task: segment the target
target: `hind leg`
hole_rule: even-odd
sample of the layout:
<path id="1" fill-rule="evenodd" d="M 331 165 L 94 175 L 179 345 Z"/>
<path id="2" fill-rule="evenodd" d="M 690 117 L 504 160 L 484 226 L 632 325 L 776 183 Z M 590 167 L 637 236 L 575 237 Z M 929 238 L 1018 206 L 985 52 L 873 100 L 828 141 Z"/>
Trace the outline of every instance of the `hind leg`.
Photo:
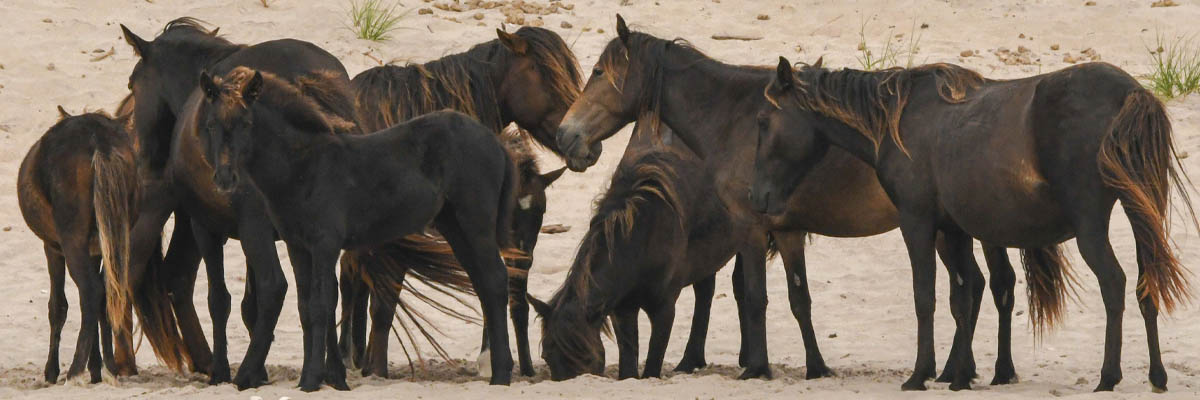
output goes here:
<path id="1" fill-rule="evenodd" d="M 918 333 L 917 354 L 913 374 L 902 386 L 902 390 L 926 390 L 925 381 L 935 376 L 936 372 L 933 337 L 934 333 L 933 318 L 936 305 L 935 283 L 936 275 L 935 246 L 935 230 L 931 220 L 923 216 L 906 214 L 901 212 L 901 229 L 908 252 L 913 273 L 914 302 L 918 321 Z"/>
<path id="2" fill-rule="evenodd" d="M 767 347 L 765 315 L 767 304 L 767 298 L 765 277 L 766 249 L 766 240 L 765 235 L 753 247 L 742 252 L 743 257 L 743 281 L 745 297 L 745 304 L 740 310 L 745 313 L 745 333 L 743 337 L 744 347 L 749 353 L 745 355 L 746 368 L 738 379 L 748 379 L 759 378 L 770 379 L 772 374 L 769 364 Z"/>
<path id="3" fill-rule="evenodd" d="M 806 232 L 776 232 L 774 234 L 783 260 L 791 310 L 800 327 L 805 348 L 806 356 L 806 379 L 812 379 L 833 376 L 833 372 L 828 368 L 820 352 L 811 316 L 811 308 L 812 302 L 806 275 L 805 250 L 805 242 Z"/>
<path id="4" fill-rule="evenodd" d="M 1140 296 L 1138 303 L 1144 322 L 1146 331 L 1150 365 L 1149 380 L 1153 391 L 1159 393 L 1167 391 L 1167 374 L 1163 365 L 1161 358 L 1157 319 L 1159 312 L 1157 307 L 1149 296 Z M 1153 250 L 1146 244 L 1147 240 L 1137 240 L 1136 248 L 1138 267 L 1138 277 L 1137 288 L 1143 288 L 1146 282 L 1146 264 L 1153 261 Z M 1123 206 L 1132 223 L 1136 223 L 1135 212 L 1128 207 Z M 1135 227 L 1135 238 L 1139 230 Z"/>
<path id="5" fill-rule="evenodd" d="M 56 382 L 60 371 L 59 360 L 59 347 L 62 329 L 65 322 L 68 310 L 68 303 L 64 292 L 65 278 L 65 259 L 58 249 L 46 244 L 44 247 L 50 279 L 50 297 L 48 303 L 48 318 L 50 325 L 50 333 L 49 350 L 44 371 L 44 378 L 46 382 L 52 384 Z"/>
<path id="6" fill-rule="evenodd" d="M 638 318 L 639 308 L 630 306 L 625 306 L 616 310 L 612 317 L 619 355 L 619 361 L 618 380 L 638 378 L 639 341 L 638 332 Z"/>
<path id="7" fill-rule="evenodd" d="M 527 298 L 528 275 L 529 265 L 522 267 L 519 262 L 518 268 L 526 270 L 526 276 L 514 279 L 510 278 L 509 310 L 516 338 L 520 375 L 530 377 L 535 375 L 530 348 L 528 328 L 529 324 L 529 306 Z"/>
<path id="8" fill-rule="evenodd" d="M 214 385 L 231 381 L 231 375 L 228 357 L 228 347 L 226 331 L 230 312 L 231 298 L 225 284 L 223 264 L 223 246 L 225 242 L 225 238 L 212 233 L 197 224 L 192 224 L 192 228 L 196 242 L 203 256 L 209 283 L 208 305 L 213 325 L 213 357 L 209 366 L 210 376 L 209 384 Z"/>
<path id="9" fill-rule="evenodd" d="M 651 324 L 651 332 L 645 366 L 642 374 L 642 378 L 661 378 L 661 370 L 667 346 L 674 321 L 676 296 L 658 302 L 658 306 L 647 311 Z"/>
<path id="10" fill-rule="evenodd" d="M 437 228 L 444 236 L 471 279 L 484 311 L 484 322 L 489 335 L 491 354 L 492 376 L 489 382 L 494 385 L 508 385 L 511 381 L 513 363 L 509 346 L 506 310 L 507 296 L 507 271 L 500 258 L 500 251 L 495 234 L 497 217 L 494 210 L 471 208 L 472 202 L 464 202 L 466 209 L 444 208 L 437 220 Z M 475 206 L 487 203 L 475 201 Z"/>
<path id="11" fill-rule="evenodd" d="M 1016 383 L 1018 379 L 1012 359 L 1011 344 L 1011 332 L 1012 314 L 1014 303 L 1014 290 L 1016 278 L 1013 267 L 1009 260 L 1006 249 L 1002 247 L 991 246 L 985 243 L 983 248 L 985 258 L 991 277 L 990 288 L 999 317 L 997 355 L 995 366 L 995 375 L 990 385 L 998 385 Z"/>
<path id="12" fill-rule="evenodd" d="M 674 370 L 678 372 L 691 373 L 707 365 L 704 354 L 711 310 L 711 306 L 715 290 L 715 273 L 714 275 L 694 283 L 693 288 L 695 300 L 695 305 L 689 337 L 683 357 Z"/>
<path id="13" fill-rule="evenodd" d="M 1077 244 L 1084 259 L 1099 281 L 1106 314 L 1106 327 L 1104 356 L 1100 380 L 1095 391 L 1110 391 L 1123 379 L 1120 366 L 1122 331 L 1126 277 L 1113 252 L 1108 236 L 1109 211 L 1098 212 L 1087 218 L 1081 218 L 1077 240 Z M 1106 210 L 1111 210 L 1111 205 Z"/>
<path id="14" fill-rule="evenodd" d="M 950 390 L 970 389 L 971 380 L 975 377 L 975 365 L 972 348 L 974 330 L 984 283 L 984 278 L 974 258 L 972 249 L 973 239 L 962 232 L 944 232 L 943 237 L 938 247 L 950 276 L 952 292 L 951 297 L 951 306 L 956 316 L 956 327 L 955 340 L 946 369 L 945 376 L 950 377 Z"/>
<path id="15" fill-rule="evenodd" d="M 378 376 L 382 378 L 388 378 L 388 352 L 390 329 L 395 315 L 396 303 L 382 298 L 377 295 L 371 294 L 370 299 L 371 323 L 370 336 L 366 350 L 364 364 L 362 371 L 362 376 Z"/>
<path id="16" fill-rule="evenodd" d="M 346 258 L 342 257 L 340 283 L 342 298 L 342 319 L 341 332 L 339 338 L 339 345 L 348 365 L 354 368 L 364 368 L 363 352 L 365 337 L 365 327 L 368 295 L 365 283 L 354 274 L 354 272 L 348 269 Z M 359 331 L 363 332 L 362 336 L 357 335 Z"/>
<path id="17" fill-rule="evenodd" d="M 99 265 L 94 263 L 94 258 L 89 255 L 85 235 L 83 240 L 74 240 L 64 245 L 68 270 L 79 291 L 80 309 L 82 320 L 73 360 L 66 377 L 71 379 L 83 372 L 85 367 L 90 371 L 92 383 L 97 383 L 101 381 L 100 360 L 98 355 L 95 363 L 89 363 L 93 350 L 98 353 L 98 319 L 105 304 L 103 286 Z"/>

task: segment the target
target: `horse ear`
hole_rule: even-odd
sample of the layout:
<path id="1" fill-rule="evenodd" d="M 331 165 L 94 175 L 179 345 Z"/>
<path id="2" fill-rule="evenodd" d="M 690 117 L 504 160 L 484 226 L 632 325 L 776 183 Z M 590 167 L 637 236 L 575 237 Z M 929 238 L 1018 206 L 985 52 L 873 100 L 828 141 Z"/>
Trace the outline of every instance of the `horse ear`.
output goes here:
<path id="1" fill-rule="evenodd" d="M 513 34 L 497 29 L 497 34 L 498 38 L 503 45 L 519 55 L 523 55 L 527 52 L 528 44 L 525 39 Z"/>
<path id="2" fill-rule="evenodd" d="M 559 178 L 560 178 L 567 168 L 568 167 L 563 167 L 545 174 L 540 175 L 540 179 L 545 187 L 550 185 Z"/>
<path id="3" fill-rule="evenodd" d="M 813 68 L 821 68 L 823 63 L 823 56 L 820 56 L 817 61 L 813 64 L 812 65 Z"/>
<path id="4" fill-rule="evenodd" d="M 60 120 L 65 119 L 71 117 L 71 116 L 61 105 L 57 105 L 57 110 L 59 114 Z"/>
<path id="5" fill-rule="evenodd" d="M 241 92 L 243 100 L 248 104 L 253 102 L 258 98 L 261 93 L 264 81 L 261 72 L 255 71 L 254 76 L 246 83 Z"/>
<path id="6" fill-rule="evenodd" d="M 144 58 L 148 52 L 149 48 L 149 43 L 135 34 L 123 24 L 120 25 L 125 41 L 132 47 L 136 55 Z"/>
<path id="7" fill-rule="evenodd" d="M 211 36 L 215 37 L 219 35 L 218 34 L 220 27 L 216 27 L 218 28 L 214 28 L 210 33 L 210 37 Z"/>
<path id="8" fill-rule="evenodd" d="M 527 294 L 526 296 L 529 303 L 538 315 L 544 318 L 550 314 L 552 309 L 548 304 L 536 298 L 531 294 Z"/>
<path id="9" fill-rule="evenodd" d="M 621 41 L 624 45 L 628 46 L 630 37 L 630 31 L 621 15 L 617 13 L 617 25 L 616 27 L 618 35 Z"/>
<path id="10" fill-rule="evenodd" d="M 206 97 L 210 99 L 215 99 L 219 97 L 220 93 L 220 89 L 213 77 L 208 74 L 207 71 L 202 71 L 199 78 L 199 83 Z"/>
<path id="11" fill-rule="evenodd" d="M 777 89 L 785 90 L 794 87 L 794 78 L 792 64 L 786 58 L 781 56 L 779 59 L 776 78 L 773 83 Z"/>

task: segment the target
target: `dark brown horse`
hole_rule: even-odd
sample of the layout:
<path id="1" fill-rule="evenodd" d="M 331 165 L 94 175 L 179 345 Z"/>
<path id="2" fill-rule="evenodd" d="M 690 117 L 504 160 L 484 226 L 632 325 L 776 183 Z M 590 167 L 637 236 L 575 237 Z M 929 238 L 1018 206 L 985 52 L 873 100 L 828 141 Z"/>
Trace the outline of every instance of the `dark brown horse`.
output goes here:
<path id="1" fill-rule="evenodd" d="M 30 228 L 43 242 L 51 282 L 48 317 L 51 329 L 49 352 L 44 372 L 45 382 L 56 383 L 59 373 L 59 343 L 68 308 L 64 287 L 64 273 L 69 272 L 78 289 L 82 322 L 71 367 L 67 373 L 67 379 L 73 378 L 88 368 L 91 383 L 101 382 L 101 360 L 111 372 L 118 375 L 136 375 L 133 348 L 118 345 L 115 356 L 106 307 L 113 310 L 125 308 L 128 303 L 119 287 L 117 274 L 129 260 L 129 232 L 136 205 L 138 191 L 135 162 L 135 144 L 126 129 L 128 115 L 114 119 L 101 111 L 72 116 L 59 106 L 60 120 L 33 145 L 21 165 L 17 186 L 18 201 L 24 218 Z M 130 343 L 126 336 L 117 343 Z"/>
<path id="2" fill-rule="evenodd" d="M 335 266 L 341 249 L 369 249 L 423 230 L 430 222 L 446 238 L 477 291 L 491 340 L 493 384 L 509 384 L 513 360 L 509 353 L 505 304 L 508 273 L 501 259 L 501 247 L 508 239 L 516 176 L 511 161 L 493 133 L 470 117 L 456 112 L 434 112 L 382 131 L 364 135 L 338 135 L 358 127 L 321 104 L 337 97 L 339 80 L 326 80 L 304 88 L 269 74 L 240 66 L 221 78 L 200 77 L 204 95 L 199 116 L 204 126 L 211 127 L 209 159 L 215 164 L 214 183 L 225 190 L 238 187 L 243 178 L 264 197 L 270 219 L 288 247 L 296 273 L 302 320 L 308 328 L 300 389 L 313 392 L 324 382 L 345 390 L 345 369 L 335 340 L 333 315 L 337 300 Z"/>
<path id="3" fill-rule="evenodd" d="M 734 219 L 750 221 L 777 239 L 784 262 L 792 311 L 802 330 L 810 379 L 830 374 L 817 348 L 816 336 L 811 323 L 811 302 L 805 277 L 803 235 L 810 233 L 839 237 L 867 237 L 894 229 L 898 223 L 896 212 L 870 166 L 844 151 L 830 151 L 816 164 L 794 196 L 786 197 L 788 213 L 764 219 L 753 210 L 746 196 L 752 178 L 753 136 L 757 125 L 753 114 L 765 102 L 760 91 L 773 74 L 770 68 L 728 65 L 707 57 L 681 40 L 669 41 L 629 30 L 618 16 L 617 37 L 607 45 L 583 90 L 583 94 L 564 118 L 557 138 L 571 168 L 579 171 L 593 164 L 601 152 L 601 142 L 635 119 L 669 128 L 674 139 L 693 149 L 702 149 L 703 167 L 713 171 L 717 193 Z M 993 277 L 993 295 L 1001 314 L 1000 345 L 994 383 L 1015 382 L 1009 342 L 1014 275 L 1003 248 L 988 246 L 985 252 Z M 764 278 L 759 271 L 760 255 L 742 259 L 747 274 L 741 285 L 748 296 L 742 328 L 750 328 L 748 334 L 764 336 L 743 341 L 744 347 L 756 342 L 765 343 L 765 333 L 755 331 L 765 299 Z M 767 376 L 765 347 L 744 352 L 741 358 L 760 370 L 749 376 Z M 978 298 L 984 287 L 977 265 L 968 272 L 980 277 L 973 286 L 952 285 L 956 299 L 969 290 Z M 953 314 L 963 324 L 956 337 L 973 327 L 978 308 L 977 302 L 968 312 Z M 654 139 L 632 140 L 629 148 L 654 146 Z M 964 367 L 973 378 L 974 363 Z M 950 361 L 961 351 L 955 346 Z M 960 352 L 971 353 L 969 345 Z"/>
<path id="4" fill-rule="evenodd" d="M 1099 280 L 1107 317 L 1104 361 L 1096 391 L 1110 391 L 1121 379 L 1120 360 L 1125 277 L 1109 243 L 1109 218 L 1118 198 L 1134 230 L 1139 267 L 1137 296 L 1146 327 L 1150 361 L 1149 379 L 1154 391 L 1166 391 L 1167 376 L 1160 357 L 1157 324 L 1158 309 L 1170 311 L 1190 293 L 1185 272 L 1169 245 L 1167 216 L 1170 188 L 1173 183 L 1190 212 L 1191 206 L 1174 151 L 1170 123 L 1161 103 L 1128 74 L 1109 64 L 1091 63 L 1028 78 L 1008 81 L 990 81 L 963 67 L 941 64 L 876 72 L 805 67 L 797 71 L 782 57 L 774 80 L 765 89 L 766 104 L 758 110 L 759 133 L 752 201 L 756 210 L 772 214 L 785 211 L 783 203 L 818 158 L 835 147 L 874 166 L 881 183 L 899 210 L 901 227 L 914 273 L 914 295 L 919 323 L 916 368 L 903 389 L 922 389 L 933 368 L 934 237 L 940 233 L 956 257 L 944 258 L 950 269 L 961 272 L 969 257 L 972 237 L 994 244 L 1023 248 L 1053 248 L 1074 236 L 1085 261 Z M 1036 326 L 1049 326 L 1060 318 L 1069 274 L 1065 269 L 1029 272 L 1031 315 Z M 969 377 L 958 374 L 951 389 L 969 387 Z M 956 285 L 970 285 L 975 276 L 954 274 L 963 277 Z M 957 345 L 970 346 L 970 332 Z"/>
<path id="5" fill-rule="evenodd" d="M 330 80 L 347 86 L 350 80 L 339 60 L 311 43 L 287 39 L 270 41 L 250 46 L 232 44 L 187 17 L 170 22 L 154 41 L 146 41 L 124 28 L 125 38 L 141 58 L 129 80 L 134 98 L 134 127 L 141 147 L 139 168 L 144 189 L 133 234 L 132 269 L 125 277 L 134 294 L 141 324 L 158 356 L 176 369 L 190 360 L 192 370 L 209 373 L 211 384 L 230 381 L 225 334 L 230 298 L 223 279 L 223 244 L 229 237 L 240 240 L 248 265 L 247 293 L 242 303 L 242 318 L 251 334 L 250 344 L 234 382 L 242 389 L 261 385 L 267 382 L 265 363 L 287 287 L 275 248 L 276 234 L 259 193 L 245 184 L 232 191 L 218 190 L 213 181 L 213 165 L 203 156 L 212 150 L 212 127 L 200 124 L 197 113 L 203 97 L 197 89 L 201 71 L 225 73 L 239 66 L 250 66 L 272 73 L 301 87 L 320 87 Z M 445 260 L 437 256 L 449 249 L 420 236 L 397 241 L 386 252 L 357 255 L 374 261 L 364 264 L 381 268 L 359 268 L 360 273 L 392 275 L 385 268 L 405 268 L 414 260 L 422 262 Z M 203 257 L 210 278 L 209 307 L 214 323 L 213 352 L 209 350 L 190 300 L 199 258 Z M 177 225 L 160 274 L 169 279 L 149 279 L 146 261 L 154 251 L 166 219 L 173 211 Z M 350 122 L 357 117 L 349 91 L 315 98 L 330 113 Z M 446 283 L 462 291 L 463 280 L 453 280 Z M 432 265 L 439 270 L 453 269 L 454 265 Z M 453 278 L 454 273 L 434 276 Z M 313 334 L 306 324 L 305 335 Z"/>
<path id="6" fill-rule="evenodd" d="M 467 51 L 425 63 L 402 66 L 388 65 L 372 68 L 357 75 L 352 82 L 364 132 L 378 131 L 427 113 L 447 109 L 459 111 L 475 117 L 498 134 L 514 122 L 523 136 L 527 135 L 557 153 L 554 135 L 559 121 L 579 94 L 580 78 L 577 61 L 565 42 L 554 31 L 533 27 L 523 27 L 514 33 L 497 30 L 497 39 L 476 45 Z M 367 298 L 360 294 L 361 287 L 343 279 L 343 319 L 341 345 L 344 354 L 353 365 L 362 365 L 364 375 L 387 376 L 387 346 L 388 328 L 394 312 L 385 303 L 373 317 L 371 343 L 365 343 Z M 514 211 L 514 234 L 521 239 L 517 246 L 528 255 L 532 255 L 544 208 L 544 189 L 561 171 L 541 177 L 532 158 L 524 154 L 519 191 L 541 202 L 541 207 Z M 511 315 L 516 332 L 521 375 L 534 375 L 527 335 L 528 309 L 524 279 L 512 281 Z M 532 262 L 531 257 L 514 261 L 514 266 L 527 271 Z M 526 153 L 527 143 L 508 142 L 510 150 Z M 485 336 L 480 357 L 486 360 L 488 340 Z M 363 359 L 363 344 L 373 351 Z M 487 365 L 480 364 L 480 372 L 487 375 Z"/>

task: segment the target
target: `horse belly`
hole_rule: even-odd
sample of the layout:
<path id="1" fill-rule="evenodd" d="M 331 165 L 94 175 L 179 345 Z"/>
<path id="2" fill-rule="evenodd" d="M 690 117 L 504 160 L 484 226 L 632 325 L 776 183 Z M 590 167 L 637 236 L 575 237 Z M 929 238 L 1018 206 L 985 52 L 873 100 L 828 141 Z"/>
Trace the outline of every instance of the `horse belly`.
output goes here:
<path id="1" fill-rule="evenodd" d="M 1061 242 L 1071 235 L 1071 230 L 1060 205 L 1050 192 L 1050 186 L 1043 177 L 1027 165 L 1019 165 L 1011 169 L 991 174 L 963 178 L 956 184 L 947 185 L 939 184 L 939 188 L 955 187 L 960 189 L 940 192 L 940 200 L 943 210 L 953 223 L 973 237 L 994 245 L 1025 248 L 1040 247 Z"/>
<path id="2" fill-rule="evenodd" d="M 773 218 L 769 221 L 773 230 L 800 230 L 831 237 L 866 237 L 886 232 L 898 227 L 898 212 L 879 182 L 875 169 L 844 151 L 832 148 L 824 159 L 815 165 L 788 200 L 787 212 L 782 216 Z"/>

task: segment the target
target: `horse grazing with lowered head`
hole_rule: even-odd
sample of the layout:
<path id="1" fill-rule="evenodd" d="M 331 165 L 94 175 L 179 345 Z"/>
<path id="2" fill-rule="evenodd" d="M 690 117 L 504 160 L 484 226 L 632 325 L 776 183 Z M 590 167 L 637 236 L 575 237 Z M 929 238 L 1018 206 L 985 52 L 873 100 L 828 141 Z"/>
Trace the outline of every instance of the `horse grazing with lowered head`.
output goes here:
<path id="1" fill-rule="evenodd" d="M 703 159 L 702 167 L 712 169 L 718 185 L 715 192 L 734 218 L 746 219 L 771 232 L 783 257 L 792 311 L 803 332 L 809 379 L 831 374 L 819 352 L 811 320 L 811 303 L 806 280 L 803 237 L 808 233 L 839 237 L 864 237 L 890 231 L 898 225 L 896 210 L 879 184 L 872 167 L 843 151 L 831 151 L 820 158 L 795 195 L 785 198 L 787 214 L 764 218 L 754 211 L 746 195 L 752 178 L 753 134 L 756 128 L 754 113 L 765 102 L 760 91 L 772 78 L 771 68 L 730 65 L 709 58 L 682 40 L 665 40 L 643 33 L 630 31 L 618 15 L 617 36 L 606 47 L 585 86 L 582 97 L 567 114 L 560 127 L 558 140 L 572 170 L 583 170 L 593 164 L 602 150 L 601 142 L 632 121 L 641 121 L 673 131 L 672 138 L 697 151 Z M 993 276 L 992 292 L 1000 313 L 999 348 L 993 385 L 1016 381 L 1010 346 L 1012 292 L 1016 279 L 1004 248 L 985 245 L 985 256 Z M 739 260 L 755 275 L 742 280 L 747 294 L 762 292 L 765 282 L 758 271 L 763 256 L 739 254 Z M 979 302 L 963 313 L 955 307 L 954 317 L 960 324 L 956 338 L 975 326 Z M 951 380 L 958 352 L 971 353 L 971 347 L 953 346 L 946 373 L 938 380 Z M 952 285 L 952 297 L 958 299 L 963 292 L 983 293 L 982 276 L 971 286 Z M 743 364 L 748 354 L 766 375 L 765 335 L 760 353 L 743 352 Z M 655 139 L 631 140 L 630 148 L 656 145 Z M 743 328 L 758 326 L 756 314 L 744 313 L 753 323 L 742 322 Z M 748 304 L 757 309 L 766 298 L 750 298 Z M 964 368 L 973 379 L 975 366 L 972 362 Z M 1027 257 L 1027 262 L 1055 259 L 1048 257 Z M 976 264 L 967 272 L 981 276 Z M 648 136 L 657 136 L 654 129 L 644 129 Z M 1041 248 L 1030 254 L 1043 254 Z"/>
<path id="2" fill-rule="evenodd" d="M 462 113 L 434 112 L 382 131 L 363 135 L 341 135 L 358 127 L 322 105 L 322 99 L 334 98 L 341 80 L 326 80 L 319 86 L 300 87 L 272 74 L 240 66 L 222 77 L 199 79 L 204 93 L 198 119 L 213 130 L 207 159 L 215 165 L 213 182 L 227 191 L 245 183 L 261 193 L 270 219 L 294 260 L 302 316 L 309 326 L 300 386 L 305 392 L 318 389 L 322 381 L 345 389 L 345 372 L 334 333 L 334 313 L 337 297 L 335 267 L 341 249 L 367 250 L 421 231 L 431 223 L 446 238 L 479 296 L 491 342 L 492 384 L 509 384 L 513 361 L 509 352 L 505 304 L 508 275 L 501 258 L 501 247 L 507 243 L 516 176 L 512 162 L 492 131 Z"/>
<path id="3" fill-rule="evenodd" d="M 1121 324 L 1124 307 L 1125 276 L 1109 242 L 1109 220 L 1113 206 L 1119 199 L 1133 228 L 1139 266 L 1137 296 L 1146 327 L 1150 361 L 1149 381 L 1155 391 L 1166 391 L 1167 376 L 1160 356 L 1157 323 L 1159 309 L 1170 311 L 1189 294 L 1186 272 L 1173 253 L 1167 236 L 1169 191 L 1173 183 L 1190 211 L 1191 207 L 1174 152 L 1171 127 L 1162 104 L 1128 74 L 1109 64 L 1092 63 L 1022 79 L 995 82 L 959 66 L 941 64 L 874 72 L 803 67 L 798 70 L 781 57 L 774 79 L 764 87 L 767 102 L 755 114 L 759 124 L 752 200 L 756 210 L 768 213 L 783 212 L 782 203 L 823 154 L 837 148 L 875 167 L 879 180 L 900 212 L 900 223 L 914 275 L 914 296 L 919 325 L 916 367 L 904 390 L 921 390 L 933 371 L 934 236 L 940 234 L 960 258 L 945 259 L 948 268 L 961 270 L 971 254 L 971 238 L 1002 246 L 1025 248 L 1054 248 L 1072 236 L 1099 282 L 1107 316 L 1104 359 L 1097 391 L 1111 391 L 1120 380 Z M 1060 320 L 1071 276 L 1063 263 L 1056 269 L 1029 272 L 1030 317 L 1040 330 Z M 951 389 L 967 388 L 971 377 L 958 374 Z M 973 274 L 962 274 L 956 285 L 973 285 Z M 970 333 L 957 345 L 970 346 Z"/>
<path id="4" fill-rule="evenodd" d="M 513 123 L 519 138 L 505 142 L 518 164 L 520 199 L 524 199 L 514 211 L 513 227 L 517 248 L 527 256 L 512 260 L 513 267 L 528 271 L 545 207 L 544 189 L 560 175 L 562 170 L 541 174 L 525 142 L 529 137 L 557 154 L 554 137 L 559 121 L 578 96 L 580 83 L 578 63 L 566 43 L 552 30 L 534 27 L 523 27 L 513 33 L 497 30 L 497 38 L 474 46 L 467 51 L 421 64 L 378 66 L 360 73 L 351 80 L 363 131 L 378 131 L 427 113 L 448 109 L 470 114 L 498 135 Z M 367 296 L 362 289 L 363 283 L 347 281 L 347 275 L 343 274 L 343 319 L 340 345 L 350 364 L 362 366 L 363 375 L 387 376 L 387 341 L 394 303 L 372 307 L 371 341 L 366 343 Z M 513 279 L 511 283 L 510 311 L 515 331 L 521 375 L 534 375 L 527 334 L 528 310 L 525 279 Z M 481 374 L 487 376 L 488 341 L 485 331 L 479 365 Z"/>
<path id="5" fill-rule="evenodd" d="M 56 383 L 60 372 L 58 348 L 68 309 L 64 288 L 64 274 L 68 272 L 78 288 L 82 321 L 73 360 L 65 378 L 70 379 L 88 369 L 91 384 L 102 381 L 101 361 L 114 375 L 132 375 L 137 373 L 133 349 L 123 344 L 131 342 L 129 338 L 118 339 L 115 355 L 107 310 L 121 309 L 129 305 L 118 285 L 117 275 L 129 260 L 129 233 L 138 195 L 135 159 L 136 147 L 126 128 L 128 113 L 116 119 L 100 111 L 71 116 L 59 105 L 60 119 L 29 150 L 18 171 L 17 194 L 22 215 L 32 231 L 43 241 L 51 283 L 48 317 L 51 329 L 49 351 L 43 377 L 47 383 Z"/>
<path id="6" fill-rule="evenodd" d="M 198 116 L 205 98 L 199 89 L 201 71 L 223 74 L 243 65 L 269 72 L 311 93 L 326 112 L 348 121 L 355 121 L 356 112 L 350 92 L 319 90 L 333 82 L 344 88 L 350 80 L 341 63 L 331 54 L 310 43 L 291 39 L 274 40 L 248 46 L 231 43 L 189 17 L 171 21 L 155 39 L 148 42 L 122 26 L 126 40 L 140 58 L 129 79 L 134 101 L 134 132 L 140 144 L 139 163 L 144 190 L 132 236 L 131 272 L 123 274 L 137 306 L 142 327 L 159 357 L 176 370 L 190 362 L 192 370 L 208 373 L 213 384 L 231 380 L 225 331 L 231 302 L 223 279 L 223 245 L 228 238 L 238 239 L 246 256 L 248 274 L 246 295 L 242 303 L 242 318 L 251 334 L 250 343 L 234 381 L 240 390 L 267 383 L 265 363 L 288 286 L 273 243 L 278 238 L 259 192 L 245 184 L 221 191 L 213 181 L 213 163 L 204 158 L 212 150 L 216 129 Z M 385 248 L 389 251 L 352 255 L 370 261 L 358 270 L 367 280 L 385 282 L 397 273 L 388 269 L 425 268 L 448 272 L 457 268 L 456 263 L 438 264 L 450 250 L 446 245 L 420 235 L 395 241 Z M 209 277 L 209 310 L 213 317 L 213 351 L 209 349 L 191 301 L 199 260 L 203 258 Z M 177 223 L 160 273 L 169 279 L 146 279 L 154 273 L 144 261 L 156 251 L 163 225 L 173 212 Z M 460 273 L 415 275 L 416 280 L 448 279 L 432 283 L 461 292 L 470 287 Z M 305 335 L 312 335 L 310 324 L 304 324 Z"/>

